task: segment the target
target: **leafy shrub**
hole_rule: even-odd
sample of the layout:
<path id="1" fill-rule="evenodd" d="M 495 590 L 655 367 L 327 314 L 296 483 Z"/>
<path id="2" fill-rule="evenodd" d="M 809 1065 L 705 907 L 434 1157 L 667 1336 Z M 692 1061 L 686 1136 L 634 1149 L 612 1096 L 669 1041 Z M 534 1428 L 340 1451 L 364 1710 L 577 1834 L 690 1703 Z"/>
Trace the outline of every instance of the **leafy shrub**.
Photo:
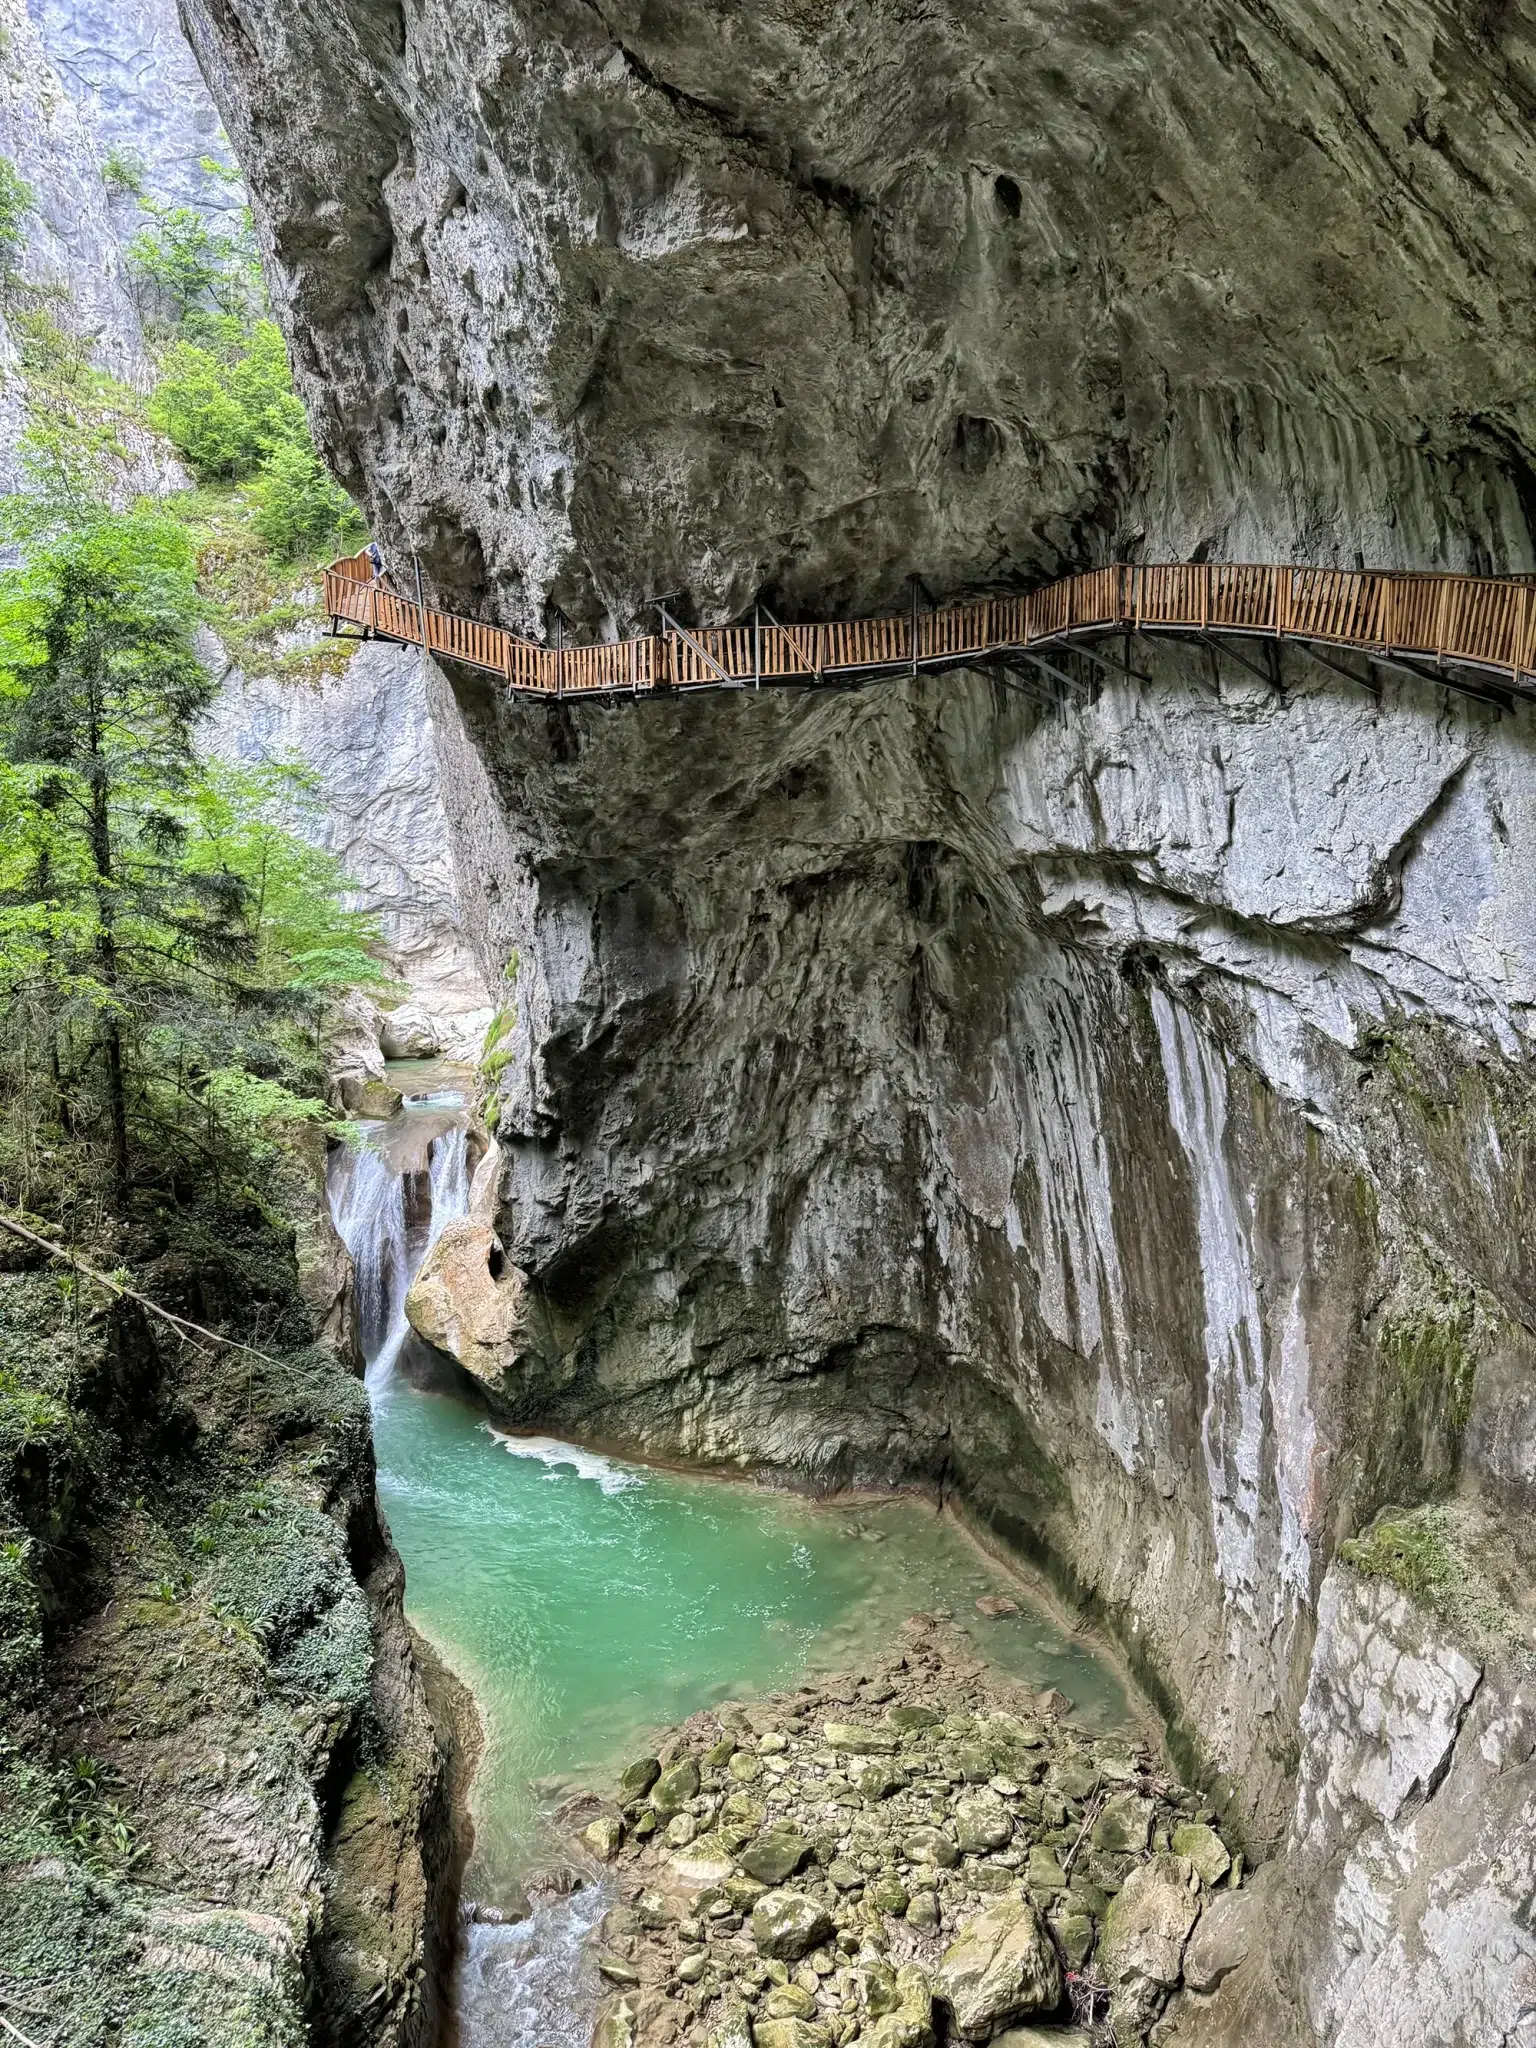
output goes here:
<path id="1" fill-rule="evenodd" d="M 150 222 L 131 242 L 128 256 L 135 275 L 178 327 L 202 316 L 248 317 L 262 305 L 262 285 L 248 226 L 238 235 L 216 230 L 194 208 L 141 200 Z"/>
<path id="2" fill-rule="evenodd" d="M 114 143 L 109 149 L 102 163 L 102 178 L 109 192 L 115 195 L 143 198 L 145 191 L 146 168 L 142 157 L 133 150 Z"/>
<path id="3" fill-rule="evenodd" d="M 15 277 L 25 242 L 25 220 L 32 208 L 34 199 L 32 190 L 9 157 L 0 153 L 0 281 L 10 281 Z"/>
<path id="4" fill-rule="evenodd" d="M 308 441 L 308 429 L 303 409 L 293 390 L 282 336 L 272 321 L 260 320 L 246 332 L 232 316 L 213 324 L 205 341 L 178 340 L 168 352 L 150 406 L 151 422 L 166 434 L 202 481 L 236 480 L 252 475 L 278 445 Z"/>
<path id="5" fill-rule="evenodd" d="M 266 458 L 250 493 L 255 502 L 254 528 L 274 555 L 289 559 L 358 525 L 358 515 L 350 500 L 329 475 L 308 439 L 279 442 Z"/>

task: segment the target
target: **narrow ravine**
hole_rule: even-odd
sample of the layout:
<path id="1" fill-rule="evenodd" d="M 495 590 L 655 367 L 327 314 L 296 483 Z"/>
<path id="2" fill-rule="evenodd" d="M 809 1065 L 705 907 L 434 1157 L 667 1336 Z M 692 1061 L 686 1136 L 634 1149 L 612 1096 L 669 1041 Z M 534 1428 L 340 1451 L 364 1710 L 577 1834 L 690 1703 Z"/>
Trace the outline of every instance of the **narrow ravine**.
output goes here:
<path id="1" fill-rule="evenodd" d="M 1082 1727 L 1108 1733 L 1128 1725 L 1132 1708 L 1108 1664 L 1025 1602 L 1017 1614 L 986 1620 L 976 1602 L 1016 1588 L 949 1518 L 916 1499 L 864 1499 L 827 1506 L 751 1485 L 631 1465 L 547 1438 L 516 1437 L 496 1427 L 446 1363 L 424 1353 L 405 1319 L 405 1295 L 436 1234 L 465 1211 L 472 1168 L 463 1094 L 441 1075 L 397 1070 L 406 1105 L 392 1122 L 360 1124 L 358 1144 L 335 1152 L 329 1183 L 334 1221 L 351 1254 L 375 1434 L 380 1502 L 406 1566 L 408 1613 L 475 1693 L 486 1735 L 472 1800 L 476 1833 L 458 1997 L 463 2048 L 586 2048 L 600 1989 L 586 1943 L 611 1901 L 611 1886 L 594 1867 L 570 1890 L 570 1853 L 550 1818 L 572 1786 L 606 1783 L 651 1731 L 706 1707 L 792 1683 L 800 1674 L 852 1669 L 887 1645 L 914 1610 L 951 1615 L 998 1670 L 1066 1694 Z"/>

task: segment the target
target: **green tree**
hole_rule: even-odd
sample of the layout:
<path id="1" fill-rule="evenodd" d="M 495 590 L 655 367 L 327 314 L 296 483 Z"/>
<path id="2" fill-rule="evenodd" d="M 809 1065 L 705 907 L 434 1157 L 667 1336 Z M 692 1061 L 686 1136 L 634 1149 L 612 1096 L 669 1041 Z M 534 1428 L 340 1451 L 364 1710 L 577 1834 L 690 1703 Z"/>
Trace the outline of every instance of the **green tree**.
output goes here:
<path id="1" fill-rule="evenodd" d="M 241 231 L 233 234 L 214 228 L 196 209 L 140 197 L 150 223 L 129 244 L 129 261 L 136 275 L 176 326 L 184 326 L 202 316 L 248 317 L 262 305 L 262 285 L 247 214 Z"/>
<path id="2" fill-rule="evenodd" d="M 226 317 L 210 324 L 203 339 L 176 341 L 163 358 L 161 376 L 150 401 L 150 420 L 168 437 L 203 481 L 237 480 L 250 476 L 273 450 L 283 444 L 308 444 L 308 427 L 302 406 L 294 392 L 281 333 L 273 322 L 262 319 L 246 330 L 238 320 Z"/>
<path id="3" fill-rule="evenodd" d="M 137 151 L 114 143 L 109 148 L 102 162 L 102 176 L 107 189 L 111 194 L 143 199 L 145 191 L 146 171 L 144 161 Z"/>
<path id="4" fill-rule="evenodd" d="M 267 456 L 250 491 L 255 504 L 253 525 L 271 553 L 280 559 L 290 559 L 327 541 L 337 541 L 350 528 L 361 528 L 355 507 L 329 474 L 307 437 L 302 441 L 280 442 Z"/>
<path id="5" fill-rule="evenodd" d="M 190 546 L 184 528 L 163 514 L 99 515 L 31 547 L 25 566 L 0 578 L 0 1040 L 15 1083 L 7 1103 L 12 1156 L 37 1154 L 43 1124 L 89 1151 L 104 1150 L 113 1211 L 126 1215 L 140 1170 L 248 1171 L 259 1123 L 324 1116 L 323 1107 L 291 1084 L 308 1068 L 302 1054 L 322 1002 L 339 987 L 382 978 L 367 951 L 371 928 L 341 908 L 339 875 L 268 814 L 294 793 L 200 763 L 193 733 L 214 688 L 191 641 L 198 610 Z"/>

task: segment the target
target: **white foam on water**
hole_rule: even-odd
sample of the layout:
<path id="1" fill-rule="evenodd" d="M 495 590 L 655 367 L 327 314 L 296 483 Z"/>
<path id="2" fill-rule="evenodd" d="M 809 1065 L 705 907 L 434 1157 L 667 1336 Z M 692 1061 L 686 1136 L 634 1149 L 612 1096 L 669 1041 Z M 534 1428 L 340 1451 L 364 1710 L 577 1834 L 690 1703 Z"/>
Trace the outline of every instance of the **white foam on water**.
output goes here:
<path id="1" fill-rule="evenodd" d="M 531 1918 L 513 1925 L 493 1926 L 470 1923 L 458 1978 L 459 2038 L 474 2048 L 588 2048 L 601 1993 L 595 1959 L 587 1944 L 612 1899 L 609 1886 L 593 1885 L 566 1897 L 537 1899 Z"/>
<path id="2" fill-rule="evenodd" d="M 607 1458 L 549 1438 L 512 1436 L 486 1425 L 488 1432 L 499 1445 L 511 1455 L 544 1463 L 552 1468 L 546 1476 L 557 1479 L 561 1467 L 573 1468 L 578 1478 L 595 1481 L 603 1493 L 610 1495 L 644 1483 L 642 1474 L 637 1470 L 619 1465 Z"/>

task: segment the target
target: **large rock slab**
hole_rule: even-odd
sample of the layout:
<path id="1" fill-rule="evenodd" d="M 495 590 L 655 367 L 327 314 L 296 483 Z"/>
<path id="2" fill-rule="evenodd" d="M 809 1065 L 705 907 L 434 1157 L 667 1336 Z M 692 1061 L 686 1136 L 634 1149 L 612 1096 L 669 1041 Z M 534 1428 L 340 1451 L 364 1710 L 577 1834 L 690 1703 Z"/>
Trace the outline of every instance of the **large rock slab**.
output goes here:
<path id="1" fill-rule="evenodd" d="M 752 1911 L 750 1926 L 752 1939 L 761 1954 L 778 1960 L 794 1961 L 819 1947 L 831 1937 L 835 1927 L 831 1917 L 822 1905 L 801 1893 L 782 1889 L 771 1891 L 758 1900 Z"/>
<path id="2" fill-rule="evenodd" d="M 1059 1959 L 1045 1923 L 1030 1902 L 1014 1898 L 1002 1900 L 970 1921 L 944 1955 L 935 1978 L 936 1993 L 948 2007 L 956 2033 L 969 2040 L 983 2041 L 1010 2021 L 1053 2012 L 1062 1999 L 1063 1983 Z"/>
<path id="3" fill-rule="evenodd" d="M 1185 1858 L 1161 1854 L 1135 1870 L 1110 1905 L 1097 1955 L 1097 1969 L 1111 1992 L 1110 2023 L 1127 2032 L 1146 2029 L 1157 2018 L 1181 1978 L 1184 1950 L 1201 1910 L 1198 1873 Z"/>

